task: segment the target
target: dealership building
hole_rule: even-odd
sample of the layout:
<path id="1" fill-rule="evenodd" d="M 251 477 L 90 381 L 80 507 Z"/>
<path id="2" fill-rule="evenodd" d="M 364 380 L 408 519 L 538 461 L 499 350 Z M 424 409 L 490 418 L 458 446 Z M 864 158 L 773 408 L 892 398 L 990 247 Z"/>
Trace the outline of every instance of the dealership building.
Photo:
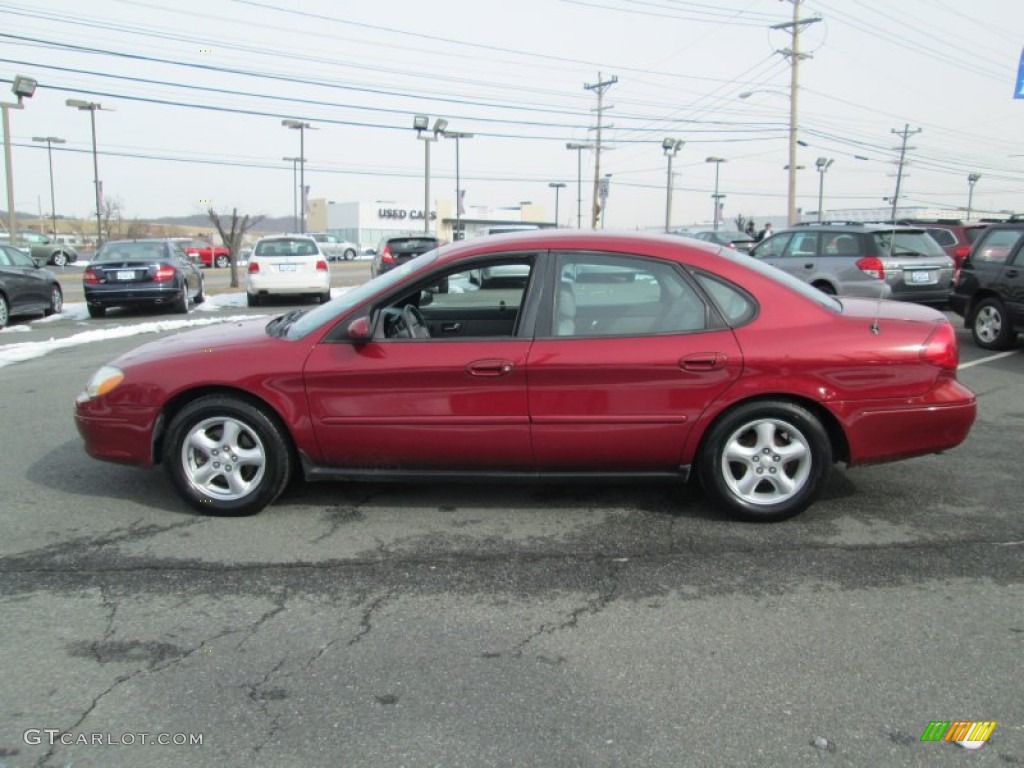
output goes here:
<path id="1" fill-rule="evenodd" d="M 437 209 L 429 211 L 429 220 L 425 222 L 423 203 L 408 205 L 392 201 L 366 201 L 338 203 L 324 199 L 309 200 L 306 230 L 316 232 L 322 231 L 336 234 L 365 248 L 374 248 L 385 237 L 428 231 L 444 241 L 470 238 L 496 231 L 555 227 L 554 221 L 546 220 L 543 206 L 524 201 L 517 206 L 496 208 L 480 206 L 467 206 L 465 211 L 457 214 L 454 207 L 444 201 L 437 201 Z M 463 236 L 457 239 L 455 234 L 458 229 Z"/>

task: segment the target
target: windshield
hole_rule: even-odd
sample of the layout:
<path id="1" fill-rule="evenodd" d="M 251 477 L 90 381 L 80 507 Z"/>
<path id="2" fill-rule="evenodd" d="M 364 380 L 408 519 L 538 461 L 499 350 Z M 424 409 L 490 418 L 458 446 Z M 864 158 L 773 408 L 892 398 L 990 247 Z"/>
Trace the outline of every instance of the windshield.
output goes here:
<path id="1" fill-rule="evenodd" d="M 752 258 L 748 255 L 725 249 L 719 252 L 718 257 L 738 263 L 747 268 L 786 286 L 795 292 L 834 312 L 841 312 L 842 304 L 834 297 L 824 293 L 805 282 L 776 267 Z"/>
<path id="2" fill-rule="evenodd" d="M 356 287 L 342 295 L 303 314 L 292 322 L 281 335 L 289 339 L 298 339 L 341 316 L 370 297 L 402 282 L 407 278 L 428 268 L 438 258 L 438 250 L 434 249 L 418 256 Z"/>

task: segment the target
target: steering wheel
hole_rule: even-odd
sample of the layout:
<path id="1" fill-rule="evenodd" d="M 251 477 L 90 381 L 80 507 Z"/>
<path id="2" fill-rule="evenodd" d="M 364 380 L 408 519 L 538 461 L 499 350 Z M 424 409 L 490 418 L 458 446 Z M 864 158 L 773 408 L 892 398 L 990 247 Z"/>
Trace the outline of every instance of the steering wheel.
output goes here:
<path id="1" fill-rule="evenodd" d="M 430 333 L 425 318 L 417 307 L 412 304 L 407 304 L 402 311 L 402 318 L 411 338 L 430 338 Z"/>

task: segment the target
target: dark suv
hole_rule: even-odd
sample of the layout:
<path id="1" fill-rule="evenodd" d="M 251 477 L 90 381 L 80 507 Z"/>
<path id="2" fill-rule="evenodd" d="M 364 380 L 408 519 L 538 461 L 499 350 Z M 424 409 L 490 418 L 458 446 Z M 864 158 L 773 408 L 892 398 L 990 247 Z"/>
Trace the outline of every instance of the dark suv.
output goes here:
<path id="1" fill-rule="evenodd" d="M 441 243 L 438 238 L 432 235 L 420 234 L 389 236 L 382 239 L 378 245 L 371 266 L 371 275 L 375 277 L 421 254 L 439 247 Z"/>
<path id="2" fill-rule="evenodd" d="M 969 254 L 973 244 L 989 224 L 981 222 L 966 222 L 956 219 L 909 219 L 897 221 L 897 224 L 923 227 L 953 260 L 958 270 Z"/>
<path id="3" fill-rule="evenodd" d="M 1010 223 L 989 225 L 972 247 L 971 253 L 963 263 L 957 277 L 955 289 L 950 301 L 952 309 L 963 317 L 965 327 L 970 329 L 975 343 L 981 348 L 993 350 L 1005 349 L 1013 345 L 1018 333 L 1024 332 L 1024 220 Z"/>
<path id="4" fill-rule="evenodd" d="M 829 294 L 911 301 L 932 304 L 946 304 L 952 291 L 954 268 L 953 261 L 923 228 L 897 225 L 868 224 L 855 222 L 827 223 L 800 224 L 777 233 L 752 248 L 751 256 L 777 267 Z"/>

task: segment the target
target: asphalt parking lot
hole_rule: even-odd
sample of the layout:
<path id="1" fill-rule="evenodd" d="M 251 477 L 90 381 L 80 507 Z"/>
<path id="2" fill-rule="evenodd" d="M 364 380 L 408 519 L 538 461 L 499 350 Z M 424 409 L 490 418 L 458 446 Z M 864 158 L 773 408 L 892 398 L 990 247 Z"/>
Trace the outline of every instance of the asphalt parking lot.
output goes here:
<path id="1" fill-rule="evenodd" d="M 81 342 L 1 369 L 0 531 L 0 681 L 0 766 L 421 766 L 1024 765 L 1024 704 L 1019 667 L 1024 648 L 1024 540 L 1018 448 L 1024 419 L 1024 343 L 999 356 L 977 350 L 961 328 L 961 378 L 979 397 L 979 418 L 966 444 L 944 455 L 833 473 L 825 499 L 794 520 L 769 526 L 734 523 L 710 507 L 696 488 L 638 485 L 399 486 L 328 484 L 298 486 L 255 518 L 219 519 L 198 516 L 177 498 L 164 474 L 100 463 L 85 456 L 72 422 L 72 400 L 96 367 L 154 335 Z M 151 321 L 153 316 L 113 314 L 104 320 L 58 321 L 0 335 L 0 347 Z M 919 739 L 934 720 L 995 720 L 992 738 L 978 753 Z M 233 314 L 265 314 L 268 309 L 231 308 Z"/>

